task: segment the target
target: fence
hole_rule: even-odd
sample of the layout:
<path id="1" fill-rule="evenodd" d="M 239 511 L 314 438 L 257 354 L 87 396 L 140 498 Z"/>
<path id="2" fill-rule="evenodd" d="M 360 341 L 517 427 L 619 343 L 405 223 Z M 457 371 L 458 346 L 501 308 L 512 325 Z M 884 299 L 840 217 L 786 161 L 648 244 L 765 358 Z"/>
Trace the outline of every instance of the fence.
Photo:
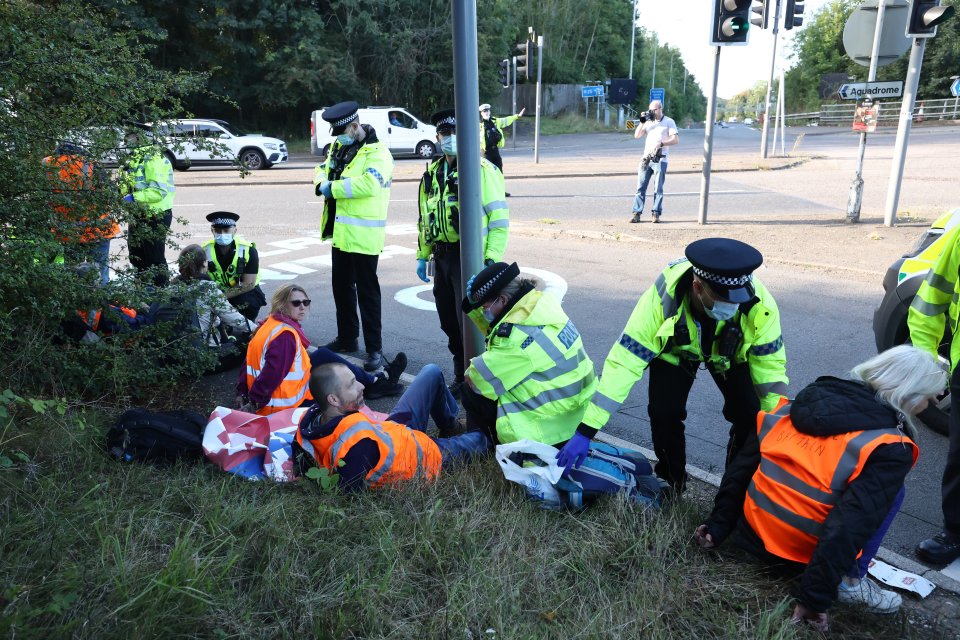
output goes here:
<path id="1" fill-rule="evenodd" d="M 785 116 L 786 124 L 791 125 L 848 126 L 852 125 L 856 104 L 855 100 L 848 103 L 822 105 L 819 111 L 789 114 Z M 919 122 L 934 120 L 957 120 L 960 116 L 960 99 L 951 98 L 947 99 L 927 100 L 917 102 L 913 111 L 914 121 Z M 880 107 L 877 121 L 878 125 L 896 126 L 898 122 L 902 101 L 877 101 Z"/>
<path id="2" fill-rule="evenodd" d="M 581 84 L 544 84 L 541 108 L 541 114 L 545 116 L 554 116 L 564 112 L 582 110 Z M 517 111 L 525 107 L 528 115 L 533 115 L 536 104 L 536 81 L 525 83 L 517 85 Z M 513 87 L 502 89 L 500 94 L 492 104 L 498 114 L 512 113 L 512 103 Z"/>

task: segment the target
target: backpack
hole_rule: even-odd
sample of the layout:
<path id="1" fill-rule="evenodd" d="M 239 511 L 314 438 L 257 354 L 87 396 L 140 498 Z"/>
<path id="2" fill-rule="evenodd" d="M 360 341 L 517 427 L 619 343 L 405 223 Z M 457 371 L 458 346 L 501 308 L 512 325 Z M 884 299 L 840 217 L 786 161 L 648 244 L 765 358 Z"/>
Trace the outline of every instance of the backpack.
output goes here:
<path id="1" fill-rule="evenodd" d="M 196 412 L 183 410 L 156 412 L 140 408 L 133 408 L 124 412 L 107 434 L 107 450 L 114 458 L 127 462 L 136 460 L 164 463 L 169 463 L 179 460 L 199 460 L 203 457 L 202 434 L 208 420 Z"/>

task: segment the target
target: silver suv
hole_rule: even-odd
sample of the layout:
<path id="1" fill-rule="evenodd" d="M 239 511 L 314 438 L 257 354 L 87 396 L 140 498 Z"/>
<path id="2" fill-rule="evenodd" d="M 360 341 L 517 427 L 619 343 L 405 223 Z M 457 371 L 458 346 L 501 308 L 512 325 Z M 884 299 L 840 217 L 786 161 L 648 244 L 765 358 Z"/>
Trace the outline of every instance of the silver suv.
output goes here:
<path id="1" fill-rule="evenodd" d="M 155 139 L 167 147 L 166 156 L 177 170 L 186 170 L 193 166 L 231 166 L 239 162 L 251 170 L 267 169 L 276 164 L 288 161 L 287 146 L 283 140 L 256 134 L 249 134 L 221 120 L 211 119 L 185 119 L 175 121 L 154 123 L 150 125 Z"/>

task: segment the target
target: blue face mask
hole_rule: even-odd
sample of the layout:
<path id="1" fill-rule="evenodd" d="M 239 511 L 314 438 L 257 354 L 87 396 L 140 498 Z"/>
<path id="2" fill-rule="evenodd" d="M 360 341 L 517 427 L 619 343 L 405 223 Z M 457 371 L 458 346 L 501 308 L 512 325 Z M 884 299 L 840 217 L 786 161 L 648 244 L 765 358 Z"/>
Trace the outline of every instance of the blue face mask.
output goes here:
<path id="1" fill-rule="evenodd" d="M 234 234 L 230 233 L 216 233 L 215 236 L 215 242 L 217 245 L 224 246 L 230 245 L 233 241 Z"/>
<path id="2" fill-rule="evenodd" d="M 723 321 L 731 319 L 736 314 L 740 304 L 718 300 L 714 300 L 713 307 L 708 309 L 704 304 L 704 310 L 708 317 L 718 321 Z"/>
<path id="3" fill-rule="evenodd" d="M 490 309 L 482 308 L 482 314 L 488 323 L 492 325 L 495 319 L 494 313 Z"/>
<path id="4" fill-rule="evenodd" d="M 446 155 L 451 156 L 457 156 L 457 151 L 456 134 L 449 134 L 451 135 L 441 137 L 440 144 L 442 152 Z"/>
<path id="5" fill-rule="evenodd" d="M 355 137 L 349 134 L 344 133 L 337 136 L 337 141 L 343 146 L 348 146 L 353 144 L 355 140 Z"/>

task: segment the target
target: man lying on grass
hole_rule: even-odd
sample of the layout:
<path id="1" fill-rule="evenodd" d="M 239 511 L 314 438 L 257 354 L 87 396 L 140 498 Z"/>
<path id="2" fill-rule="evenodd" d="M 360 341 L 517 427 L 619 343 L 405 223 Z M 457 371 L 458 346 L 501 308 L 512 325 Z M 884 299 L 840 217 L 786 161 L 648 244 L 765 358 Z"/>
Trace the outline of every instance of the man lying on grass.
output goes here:
<path id="1" fill-rule="evenodd" d="M 347 366 L 336 363 L 317 366 L 311 373 L 309 386 L 316 403 L 302 418 L 296 437 L 295 455 L 301 469 L 314 464 L 339 475 L 338 485 L 341 490 L 353 491 L 393 484 L 422 475 L 434 480 L 442 467 L 454 461 L 466 461 L 493 449 L 489 438 L 478 430 L 457 435 L 459 407 L 447 387 L 440 368 L 432 364 L 426 365 L 404 393 L 386 420 L 377 421 L 362 413 L 364 387 Z M 429 437 L 425 432 L 430 417 L 438 427 L 438 438 Z"/>

